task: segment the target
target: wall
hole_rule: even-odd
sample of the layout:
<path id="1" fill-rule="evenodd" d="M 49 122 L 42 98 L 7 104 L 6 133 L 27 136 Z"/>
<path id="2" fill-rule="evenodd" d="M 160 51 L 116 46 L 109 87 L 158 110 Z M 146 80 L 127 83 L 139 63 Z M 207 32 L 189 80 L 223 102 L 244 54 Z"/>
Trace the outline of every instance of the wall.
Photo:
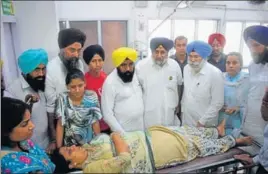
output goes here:
<path id="1" fill-rule="evenodd" d="M 14 1 L 14 5 L 16 21 L 17 30 L 19 39 L 18 40 L 19 54 L 28 49 L 33 48 L 43 48 L 47 50 L 50 59 L 56 56 L 58 52 L 57 36 L 59 28 L 56 13 L 55 1 Z"/>
<path id="2" fill-rule="evenodd" d="M 148 37 L 147 28 L 148 28 L 147 23 L 148 19 L 163 19 L 170 14 L 173 10 L 174 5 L 170 7 L 166 7 L 158 8 L 159 2 L 155 1 L 148 1 L 148 8 L 134 8 L 134 1 L 80 1 L 76 2 L 72 1 L 57 1 L 57 14 L 59 19 L 76 20 L 107 20 L 126 19 L 130 20 L 129 26 L 129 44 L 133 43 L 134 40 L 139 40 L 140 42 L 147 43 L 147 35 Z M 177 9 L 177 12 L 170 18 L 177 19 L 187 18 L 194 19 L 218 19 L 221 21 L 221 25 L 220 30 L 224 32 L 224 20 L 240 20 L 268 21 L 267 17 L 268 15 L 267 7 L 268 3 L 267 2 L 265 7 L 256 7 L 251 5 L 245 1 L 208 1 L 203 3 L 213 7 L 207 8 Z M 139 22 L 144 23 L 144 30 L 139 31 Z M 200 2 L 196 1 L 197 4 L 202 4 L 201 0 Z M 78 9 L 80 10 L 73 10 Z"/>

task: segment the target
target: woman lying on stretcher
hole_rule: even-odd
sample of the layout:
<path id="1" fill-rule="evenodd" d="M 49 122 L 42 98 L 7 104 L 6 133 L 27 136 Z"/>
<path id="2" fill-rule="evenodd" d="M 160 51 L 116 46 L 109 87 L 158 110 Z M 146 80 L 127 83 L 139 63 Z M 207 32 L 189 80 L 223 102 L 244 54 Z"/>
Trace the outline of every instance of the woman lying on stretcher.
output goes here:
<path id="1" fill-rule="evenodd" d="M 250 145 L 252 141 L 251 137 L 246 137 L 234 139 L 231 135 L 225 136 L 225 120 L 223 120 L 221 124 L 216 128 L 199 128 L 182 126 L 184 127 L 171 127 L 155 126 L 151 127 L 145 132 L 142 131 L 128 132 L 123 135 L 116 133 L 112 133 L 110 137 L 104 134 L 101 134 L 93 139 L 90 144 L 86 144 L 81 147 L 76 146 L 66 147 L 61 147 L 58 152 L 59 157 L 67 162 L 70 168 L 82 169 L 84 173 L 155 173 L 153 170 L 188 162 L 198 157 L 203 157 L 225 152 L 236 145 Z M 58 159 L 55 163 L 58 168 L 57 164 Z"/>

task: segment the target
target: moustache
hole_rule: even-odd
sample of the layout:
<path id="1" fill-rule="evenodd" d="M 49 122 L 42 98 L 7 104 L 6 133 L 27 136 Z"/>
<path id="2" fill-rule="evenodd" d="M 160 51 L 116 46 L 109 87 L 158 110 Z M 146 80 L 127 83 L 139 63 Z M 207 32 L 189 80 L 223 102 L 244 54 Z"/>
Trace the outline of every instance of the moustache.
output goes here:
<path id="1" fill-rule="evenodd" d="M 193 62 L 189 61 L 189 63 L 188 61 L 189 65 L 198 66 L 201 64 L 198 62 Z"/>
<path id="2" fill-rule="evenodd" d="M 35 77 L 34 80 L 44 80 L 45 78 L 45 76 L 37 76 L 39 77 Z"/>
<path id="3" fill-rule="evenodd" d="M 132 75 L 132 72 L 128 71 L 124 72 L 126 73 L 122 73 L 126 76 L 128 76 Z"/>

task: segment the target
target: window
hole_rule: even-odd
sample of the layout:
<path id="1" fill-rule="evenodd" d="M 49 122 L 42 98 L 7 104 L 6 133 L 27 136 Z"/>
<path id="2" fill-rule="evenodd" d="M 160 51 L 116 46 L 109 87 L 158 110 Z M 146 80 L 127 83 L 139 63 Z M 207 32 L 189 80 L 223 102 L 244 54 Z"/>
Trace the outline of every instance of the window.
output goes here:
<path id="1" fill-rule="evenodd" d="M 67 28 L 66 22 L 67 23 L 66 21 L 59 21 L 59 29 L 62 30 Z"/>
<path id="2" fill-rule="evenodd" d="M 150 43 L 151 39 L 155 37 L 164 37 L 171 38 L 171 20 L 167 20 L 163 23 L 156 29 L 156 27 L 163 21 L 161 20 L 149 20 L 148 23 L 148 34 L 152 34 L 149 37 L 148 42 L 148 56 L 151 56 Z M 154 30 L 156 31 L 153 31 Z M 151 32 L 152 32 L 154 33 L 152 33 Z"/>
<path id="3" fill-rule="evenodd" d="M 84 48 L 88 46 L 93 44 L 97 44 L 98 42 L 98 26 L 97 21 L 70 21 L 69 24 L 70 24 L 70 28 L 75 28 L 79 29 L 85 33 L 87 38 L 85 44 L 84 43 L 85 47 Z"/>
<path id="4" fill-rule="evenodd" d="M 226 25 L 225 35 L 226 41 L 226 45 L 224 49 L 224 51 L 227 55 L 230 52 L 237 51 L 235 52 L 240 52 L 240 44 L 242 33 L 242 22 L 227 22 Z"/>
<path id="5" fill-rule="evenodd" d="M 69 21 L 69 29 L 70 28 L 75 28 L 79 29 L 85 33 L 87 38 L 82 51 L 88 46 L 94 44 L 101 44 L 103 47 L 105 51 L 105 57 L 104 70 L 108 75 L 114 68 L 111 58 L 112 51 L 117 48 L 123 46 L 127 46 L 127 21 L 118 21 L 114 20 L 112 21 Z M 68 25 L 66 25 L 68 21 L 60 21 L 59 24 L 60 26 L 60 30 L 68 27 Z M 85 68 L 87 69 L 88 67 L 85 63 Z"/>
<path id="6" fill-rule="evenodd" d="M 199 20 L 198 23 L 198 30 L 197 28 L 198 32 L 197 39 L 200 40 L 205 41 L 203 42 L 208 42 L 208 38 L 211 34 L 216 32 L 217 30 L 217 21 L 213 20 Z"/>
<path id="7" fill-rule="evenodd" d="M 175 20 L 174 31 L 174 36 L 173 40 L 178 36 L 182 35 L 186 37 L 187 37 L 188 41 L 189 42 L 193 41 L 195 36 L 195 20 Z"/>
<path id="8" fill-rule="evenodd" d="M 152 37 L 165 37 L 169 38 L 173 40 L 178 36 L 182 35 L 188 38 L 188 42 L 190 42 L 196 39 L 202 40 L 207 42 L 208 38 L 209 35 L 215 32 L 217 32 L 217 20 L 188 20 L 184 19 L 182 20 L 169 20 L 165 21 L 156 31 L 155 30 L 149 38 L 149 42 Z M 148 25 L 148 30 L 150 34 L 155 28 L 156 28 L 158 24 L 162 22 L 162 20 L 149 20 Z M 174 54 L 175 50 L 174 48 L 170 50 L 169 55 Z M 148 54 L 150 57 L 151 53 L 150 48 L 148 48 Z M 196 28 L 196 23 L 198 23 L 198 28 Z"/>
<path id="9" fill-rule="evenodd" d="M 112 56 L 112 52 L 116 49 L 123 46 L 127 46 L 127 21 L 101 21 L 101 31 L 102 41 L 102 45 L 105 51 L 105 55 L 104 70 L 108 75 L 114 68 L 111 57 Z"/>
<path id="10" fill-rule="evenodd" d="M 156 29 L 156 27 L 163 21 L 161 20 L 149 20 L 148 27 L 149 35 L 151 32 L 150 38 L 159 37 L 165 37 L 170 38 L 171 36 L 171 20 L 167 20 L 163 23 Z M 156 31 L 153 31 L 154 30 Z M 152 32 L 154 33 L 151 33 Z"/>
<path id="11" fill-rule="evenodd" d="M 244 67 L 248 67 L 248 66 L 252 59 L 251 56 L 250 52 L 243 38 L 242 37 L 243 46 L 242 50 L 243 49 L 242 55 L 243 57 L 243 65 Z M 260 23 L 258 22 L 246 22 L 245 24 L 245 28 L 246 28 L 250 26 L 256 25 L 260 25 Z"/>

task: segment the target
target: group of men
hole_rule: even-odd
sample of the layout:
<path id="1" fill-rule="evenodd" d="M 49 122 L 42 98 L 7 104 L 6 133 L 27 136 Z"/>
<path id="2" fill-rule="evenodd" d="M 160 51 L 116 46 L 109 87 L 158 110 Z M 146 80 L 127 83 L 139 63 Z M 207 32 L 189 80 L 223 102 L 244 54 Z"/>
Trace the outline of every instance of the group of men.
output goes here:
<path id="1" fill-rule="evenodd" d="M 113 131 L 124 132 L 138 130 L 143 130 L 153 125 L 174 126 L 185 125 L 201 127 L 209 127 L 218 125 L 218 114 L 224 103 L 224 81 L 222 73 L 225 69 L 226 58 L 222 51 L 225 44 L 225 39 L 223 35 L 216 33 L 209 36 L 208 43 L 201 41 L 194 41 L 187 44 L 187 38 L 183 36 L 177 37 L 174 42 L 167 38 L 158 37 L 151 40 L 150 45 L 152 56 L 137 62 L 137 53 L 134 49 L 125 47 L 116 49 L 111 56 L 115 68 L 107 77 L 103 84 L 101 96 L 101 109 L 104 120 Z M 29 98 L 36 101 L 32 109 L 32 118 L 35 125 L 33 140 L 50 153 L 56 148 L 55 115 L 55 104 L 57 96 L 61 93 L 67 91 L 65 80 L 66 74 L 75 67 L 85 73 L 81 59 L 79 58 L 86 39 L 85 34 L 77 29 L 70 28 L 59 31 L 58 42 L 60 51 L 58 56 L 49 61 L 46 51 L 42 49 L 29 49 L 18 58 L 18 65 L 22 72 L 21 76 L 6 87 L 4 95 L 20 99 L 30 103 Z M 253 96 L 248 106 L 247 117 L 254 119 L 260 116 L 260 106 L 254 108 L 249 105 L 261 104 L 261 99 L 264 94 L 264 86 L 268 84 L 268 28 L 263 26 L 248 27 L 244 32 L 244 39 L 252 54 L 254 61 L 249 68 L 250 75 L 253 81 L 261 85 L 252 85 L 248 96 Z M 169 52 L 174 46 L 177 53 L 169 58 Z"/>

